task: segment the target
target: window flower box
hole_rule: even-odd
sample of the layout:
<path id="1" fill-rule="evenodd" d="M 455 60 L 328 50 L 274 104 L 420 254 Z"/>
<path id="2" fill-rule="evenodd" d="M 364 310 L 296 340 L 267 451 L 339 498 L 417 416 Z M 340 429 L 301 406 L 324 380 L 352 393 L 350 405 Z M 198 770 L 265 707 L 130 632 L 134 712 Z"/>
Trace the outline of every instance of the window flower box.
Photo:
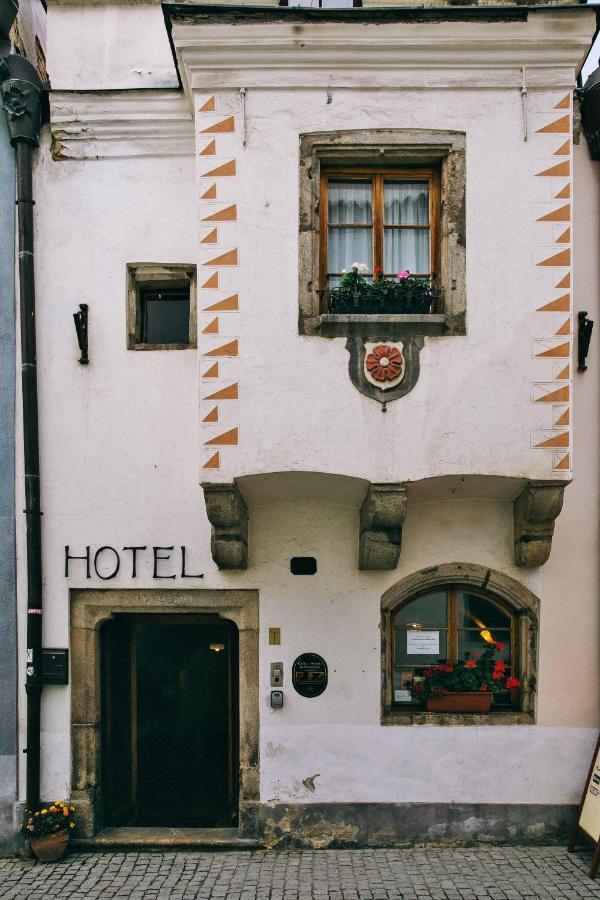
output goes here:
<path id="1" fill-rule="evenodd" d="M 431 695 L 426 699 L 426 708 L 427 712 L 437 712 L 478 713 L 484 714 L 490 712 L 492 698 L 492 694 L 488 692 L 459 692 Z"/>
<path id="2" fill-rule="evenodd" d="M 359 265 L 355 265 L 351 271 L 343 276 L 339 286 L 327 289 L 327 310 L 329 314 L 338 315 L 358 314 L 365 315 L 425 315 L 437 312 L 441 304 L 442 291 L 431 286 L 429 279 L 413 277 L 407 272 L 400 273 L 394 278 L 383 277 L 380 272 L 375 272 L 373 281 L 367 281 Z"/>

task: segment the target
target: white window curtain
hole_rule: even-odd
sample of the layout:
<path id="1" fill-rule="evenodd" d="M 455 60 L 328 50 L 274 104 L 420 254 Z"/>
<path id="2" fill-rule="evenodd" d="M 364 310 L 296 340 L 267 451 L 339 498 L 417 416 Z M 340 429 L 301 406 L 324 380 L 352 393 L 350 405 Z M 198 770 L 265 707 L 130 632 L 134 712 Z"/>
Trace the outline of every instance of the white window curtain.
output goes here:
<path id="1" fill-rule="evenodd" d="M 427 182 L 391 182 L 385 181 L 384 187 L 384 272 L 389 275 L 407 270 L 413 274 L 430 274 L 430 234 L 428 228 L 395 228 L 387 226 L 429 226 L 429 191 Z"/>
<path id="2" fill-rule="evenodd" d="M 340 282 L 339 274 L 345 270 L 349 271 L 353 263 L 363 263 L 368 267 L 368 271 L 372 274 L 373 260 L 372 217 L 372 182 L 340 182 L 330 181 L 328 192 L 328 272 L 338 274 L 330 276 L 329 284 L 333 287 Z"/>

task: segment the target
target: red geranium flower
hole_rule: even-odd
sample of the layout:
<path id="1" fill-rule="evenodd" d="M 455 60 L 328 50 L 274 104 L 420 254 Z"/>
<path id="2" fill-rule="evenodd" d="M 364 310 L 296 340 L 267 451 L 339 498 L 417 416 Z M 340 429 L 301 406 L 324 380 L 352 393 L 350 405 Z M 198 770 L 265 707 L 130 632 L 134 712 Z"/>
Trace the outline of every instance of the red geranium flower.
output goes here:
<path id="1" fill-rule="evenodd" d="M 366 369 L 376 381 L 384 382 L 394 380 L 401 375 L 404 369 L 404 361 L 401 353 L 396 347 L 380 344 L 373 349 L 367 356 L 365 361 Z"/>
<path id="2" fill-rule="evenodd" d="M 502 680 L 504 677 L 504 671 L 499 669 L 494 669 L 491 674 L 493 679 L 496 680 Z"/>
<path id="3" fill-rule="evenodd" d="M 521 686 L 520 682 L 515 676 L 511 676 L 507 679 L 505 687 L 509 689 L 513 689 L 517 688 Z"/>
<path id="4" fill-rule="evenodd" d="M 475 668 L 477 664 L 474 660 L 466 660 L 464 664 L 465 669 L 466 668 Z"/>
<path id="5" fill-rule="evenodd" d="M 501 652 L 504 651 L 506 645 L 504 644 L 506 643 L 499 642 L 495 642 L 495 646 L 497 650 Z"/>

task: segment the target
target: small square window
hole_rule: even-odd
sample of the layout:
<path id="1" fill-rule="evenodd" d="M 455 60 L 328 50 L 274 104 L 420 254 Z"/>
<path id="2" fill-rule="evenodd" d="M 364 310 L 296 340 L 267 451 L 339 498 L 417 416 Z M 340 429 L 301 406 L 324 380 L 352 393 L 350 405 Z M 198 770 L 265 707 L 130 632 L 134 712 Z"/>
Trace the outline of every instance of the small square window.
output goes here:
<path id="1" fill-rule="evenodd" d="M 186 349 L 196 347 L 196 266 L 183 264 L 128 264 L 128 308 L 127 312 L 128 326 L 127 343 L 128 349 Z"/>

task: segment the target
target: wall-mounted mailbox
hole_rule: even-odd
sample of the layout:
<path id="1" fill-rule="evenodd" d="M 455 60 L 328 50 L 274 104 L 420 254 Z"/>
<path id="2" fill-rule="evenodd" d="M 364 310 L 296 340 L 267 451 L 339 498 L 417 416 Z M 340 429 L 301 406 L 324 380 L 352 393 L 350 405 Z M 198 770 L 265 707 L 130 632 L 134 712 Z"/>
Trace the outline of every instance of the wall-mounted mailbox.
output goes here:
<path id="1" fill-rule="evenodd" d="M 42 651 L 42 681 L 43 685 L 68 685 L 68 649 L 44 648 Z"/>
<path id="2" fill-rule="evenodd" d="M 283 707 L 283 692 L 279 690 L 272 690 L 271 693 L 271 707 L 275 709 Z"/>

